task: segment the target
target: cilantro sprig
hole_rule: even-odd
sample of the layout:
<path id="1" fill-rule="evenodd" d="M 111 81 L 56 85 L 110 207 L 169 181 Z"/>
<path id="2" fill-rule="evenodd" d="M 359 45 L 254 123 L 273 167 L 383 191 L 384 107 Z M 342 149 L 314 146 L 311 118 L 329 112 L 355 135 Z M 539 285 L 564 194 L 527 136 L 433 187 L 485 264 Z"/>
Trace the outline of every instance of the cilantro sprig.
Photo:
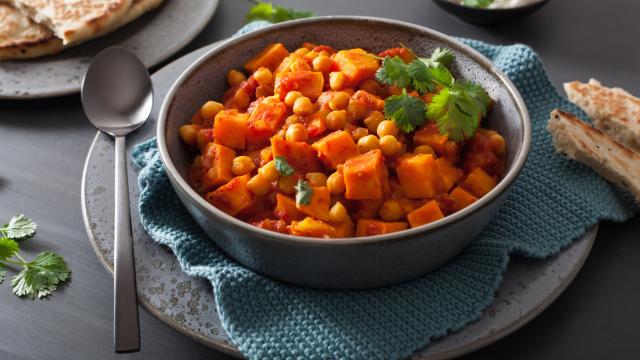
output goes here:
<path id="1" fill-rule="evenodd" d="M 247 23 L 252 21 L 263 20 L 273 23 L 277 23 L 289 20 L 315 16 L 314 12 L 308 11 L 301 11 L 276 5 L 270 2 L 258 1 L 251 1 L 255 4 L 244 17 Z"/>
<path id="2" fill-rule="evenodd" d="M 410 132 L 423 125 L 427 118 L 435 122 L 441 134 L 448 134 L 453 141 L 461 141 L 473 135 L 477 129 L 481 117 L 485 116 L 491 100 L 485 90 L 479 85 L 468 82 L 457 83 L 447 67 L 453 62 L 455 55 L 451 50 L 438 48 L 427 58 L 418 57 L 411 49 L 405 47 L 415 58 L 408 64 L 397 56 L 384 58 L 381 68 L 376 73 L 376 79 L 381 83 L 402 88 L 402 94 L 390 96 L 385 100 L 384 112 L 386 117 L 392 119 L 403 132 Z M 430 104 L 426 104 L 422 98 L 408 94 L 407 88 L 411 88 L 422 95 L 440 90 L 438 94 L 434 95 Z"/>
<path id="3" fill-rule="evenodd" d="M 486 8 L 493 3 L 493 0 L 463 0 L 462 3 L 463 5 L 471 7 L 484 8 Z"/>
<path id="4" fill-rule="evenodd" d="M 311 199 L 313 194 L 313 190 L 307 181 L 300 179 L 297 183 L 295 187 L 296 195 L 296 203 L 302 205 L 308 205 L 311 203 Z"/>
<path id="5" fill-rule="evenodd" d="M 10 282 L 13 292 L 18 296 L 26 296 L 32 298 L 43 298 L 55 291 L 60 284 L 68 280 L 71 273 L 62 257 L 54 252 L 46 251 L 39 254 L 32 261 L 26 261 L 19 253 L 20 249 L 18 241 L 28 239 L 34 235 L 37 227 L 35 223 L 21 214 L 12 218 L 9 223 L 0 227 L 0 284 L 5 279 L 7 267 L 22 267 L 22 270 L 12 277 Z"/>
<path id="6" fill-rule="evenodd" d="M 282 176 L 290 176 L 294 174 L 295 170 L 288 162 L 286 158 L 284 156 L 278 155 L 279 156 L 275 156 L 274 161 L 276 169 Z"/>

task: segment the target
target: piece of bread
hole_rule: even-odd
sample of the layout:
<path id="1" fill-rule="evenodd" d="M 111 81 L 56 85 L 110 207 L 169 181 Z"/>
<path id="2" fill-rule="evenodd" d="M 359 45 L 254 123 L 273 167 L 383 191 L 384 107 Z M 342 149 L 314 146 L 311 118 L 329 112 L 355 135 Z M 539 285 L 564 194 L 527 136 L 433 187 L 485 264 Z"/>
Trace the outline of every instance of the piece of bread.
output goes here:
<path id="1" fill-rule="evenodd" d="M 61 40 L 55 37 L 53 33 L 45 27 L 35 23 L 27 17 L 12 7 L 4 3 L 0 3 L 0 60 L 15 59 L 26 59 L 33 58 L 48 54 L 52 54 L 62 50 L 63 46 Z"/>
<path id="2" fill-rule="evenodd" d="M 36 22 L 49 28 L 57 37 L 63 41 L 63 45 L 67 46 L 79 43 L 104 33 L 113 28 L 125 17 L 131 6 L 133 0 L 3 0 L 22 12 Z"/>
<path id="3" fill-rule="evenodd" d="M 551 134 L 557 151 L 592 168 L 604 178 L 630 191 L 634 196 L 637 202 L 640 203 L 640 155 L 620 144 L 601 131 L 581 121 L 572 114 L 557 109 L 552 111 L 547 127 Z"/>
<path id="4" fill-rule="evenodd" d="M 17 59 L 28 59 L 50 54 L 56 53 L 65 48 L 70 47 L 79 43 L 63 46 L 63 42 L 44 26 L 31 21 L 28 17 L 6 4 L 2 4 L 0 0 L 0 60 Z M 162 4 L 163 0 L 133 0 L 132 4 L 125 16 L 110 26 L 95 34 L 95 38 L 115 30 L 125 25 Z"/>
<path id="5" fill-rule="evenodd" d="M 593 121 L 595 127 L 603 131 L 630 149 L 640 153 L 640 99 L 619 88 L 608 88 L 603 86 L 596 79 L 590 79 L 587 84 L 576 81 L 564 84 L 565 91 L 569 100 L 584 110 Z"/>

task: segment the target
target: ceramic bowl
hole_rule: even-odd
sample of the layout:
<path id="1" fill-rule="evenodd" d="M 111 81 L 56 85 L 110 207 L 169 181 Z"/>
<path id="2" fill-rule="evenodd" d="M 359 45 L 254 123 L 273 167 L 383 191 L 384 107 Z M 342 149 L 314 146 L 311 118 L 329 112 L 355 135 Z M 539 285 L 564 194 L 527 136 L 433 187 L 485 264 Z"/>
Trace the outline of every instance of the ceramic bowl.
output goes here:
<path id="1" fill-rule="evenodd" d="M 300 286 L 328 289 L 360 289 L 386 286 L 417 278 L 442 265 L 460 253 L 489 222 L 505 199 L 526 160 L 530 143 L 530 124 L 527 109 L 518 91 L 508 78 L 478 52 L 448 36 L 420 26 L 392 20 L 363 17 L 340 16 L 311 18 L 282 23 L 234 38 L 213 49 L 194 62 L 176 81 L 166 96 L 158 118 L 157 143 L 169 179 L 180 199 L 195 220 L 217 245 L 230 256 L 248 268 L 272 278 Z M 498 130 L 507 140 L 506 174 L 494 189 L 469 207 L 433 223 L 399 232 L 376 236 L 335 239 L 327 239 L 292 236 L 261 229 L 230 216 L 211 205 L 192 188 L 187 179 L 188 167 L 194 155 L 182 142 L 179 135 L 180 126 L 190 122 L 191 117 L 208 99 L 220 99 L 226 87 L 225 75 L 231 69 L 236 69 L 268 44 L 281 41 L 290 49 L 298 48 L 303 41 L 330 45 L 338 49 L 361 47 L 377 52 L 404 43 L 420 54 L 429 54 L 437 47 L 451 48 L 457 57 L 451 68 L 454 76 L 482 84 L 496 103 L 486 121 L 486 126 Z"/>
<path id="2" fill-rule="evenodd" d="M 541 0 L 525 5 L 509 8 L 497 8 L 493 9 L 485 8 L 478 8 L 461 5 L 462 4 L 448 0 L 432 0 L 441 8 L 455 16 L 469 23 L 480 25 L 490 25 L 502 23 L 531 14 L 547 4 L 549 0 Z"/>

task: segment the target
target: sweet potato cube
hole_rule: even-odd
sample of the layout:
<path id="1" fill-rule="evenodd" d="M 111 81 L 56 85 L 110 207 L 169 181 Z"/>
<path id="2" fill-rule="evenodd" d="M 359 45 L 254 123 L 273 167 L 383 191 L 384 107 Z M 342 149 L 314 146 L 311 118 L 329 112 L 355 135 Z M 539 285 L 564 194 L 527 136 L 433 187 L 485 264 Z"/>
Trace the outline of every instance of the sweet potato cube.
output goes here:
<path id="1" fill-rule="evenodd" d="M 369 199 L 380 199 L 383 195 L 383 191 L 387 181 L 387 174 L 384 167 L 384 158 L 380 149 L 376 149 L 354 157 L 346 161 L 343 168 L 344 180 L 346 187 L 345 197 L 348 199 L 358 200 Z"/>
<path id="2" fill-rule="evenodd" d="M 297 203 L 296 204 L 297 209 L 309 216 L 326 221 L 329 221 L 330 193 L 327 186 L 320 187 L 312 187 L 313 193 L 310 200 L 310 203 L 305 205 Z"/>
<path id="3" fill-rule="evenodd" d="M 285 157 L 288 163 L 294 168 L 296 172 L 302 173 L 322 171 L 322 167 L 319 161 L 315 150 L 307 142 L 296 142 L 286 140 L 279 136 L 273 136 L 271 139 L 271 146 L 273 157 L 280 156 Z"/>
<path id="4" fill-rule="evenodd" d="M 327 238 L 333 236 L 336 230 L 332 226 L 321 220 L 318 220 L 311 217 L 307 217 L 301 221 L 293 221 L 290 227 L 290 231 L 292 235 L 315 237 L 320 237 Z"/>
<path id="5" fill-rule="evenodd" d="M 267 97 L 257 104 L 251 113 L 247 121 L 247 125 L 246 140 L 249 145 L 262 145 L 268 142 L 270 137 L 274 135 L 282 126 L 287 115 L 287 110 L 285 105 L 276 97 Z"/>
<path id="6" fill-rule="evenodd" d="M 333 224 L 332 226 L 334 227 L 335 231 L 333 235 L 333 237 L 339 238 L 343 238 L 352 237 L 355 235 L 355 226 L 351 219 L 348 216 L 344 221 L 338 224 Z"/>
<path id="7" fill-rule="evenodd" d="M 272 71 L 274 71 L 282 61 L 285 58 L 289 55 L 289 51 L 286 48 L 282 43 L 274 43 L 269 45 L 256 55 L 244 64 L 244 68 L 248 71 L 252 73 L 261 67 L 265 67 Z"/>
<path id="8" fill-rule="evenodd" d="M 250 175 L 242 175 L 234 178 L 214 191 L 207 194 L 205 199 L 208 201 L 219 209 L 230 215 L 234 215 L 249 207 L 252 203 L 253 199 L 253 193 L 247 188 L 247 183 L 250 179 Z"/>
<path id="9" fill-rule="evenodd" d="M 424 145 L 428 145 L 432 147 L 439 156 L 445 153 L 445 143 L 449 140 L 447 135 L 440 134 L 440 133 L 437 127 L 434 122 L 430 122 L 415 132 L 413 138 L 415 146 Z"/>
<path id="10" fill-rule="evenodd" d="M 342 50 L 333 55 L 333 59 L 340 71 L 344 73 L 349 79 L 352 86 L 354 86 L 366 79 L 373 78 L 379 66 L 379 60 L 364 50 L 359 48 Z"/>
<path id="11" fill-rule="evenodd" d="M 204 147 L 202 154 L 202 168 L 203 172 L 201 178 L 201 191 L 210 191 L 216 186 L 224 184 L 233 178 L 232 167 L 232 162 L 236 155 L 234 150 L 223 145 L 217 144 L 210 142 Z M 216 170 L 212 172 L 207 171 L 212 168 Z"/>
<path id="12" fill-rule="evenodd" d="M 489 175 L 480 167 L 476 167 L 468 174 L 462 185 L 462 186 L 468 190 L 474 195 L 479 198 L 483 196 L 496 186 L 497 182 L 495 178 Z"/>
<path id="13" fill-rule="evenodd" d="M 433 198 L 446 190 L 445 185 L 434 157 L 430 154 L 418 154 L 401 157 L 398 161 L 396 168 L 397 175 L 403 191 L 404 196 L 410 198 Z"/>
<path id="14" fill-rule="evenodd" d="M 436 200 L 431 200 L 422 206 L 414 210 L 407 215 L 407 218 L 412 228 L 419 226 L 435 221 L 444 217 L 444 216 Z"/>
<path id="15" fill-rule="evenodd" d="M 470 193 L 466 190 L 459 186 L 454 188 L 450 195 L 452 201 L 452 211 L 458 211 L 468 206 L 477 200 L 477 197 Z"/>
<path id="16" fill-rule="evenodd" d="M 359 219 L 357 225 L 356 236 L 368 236 L 377 235 L 395 232 L 407 229 L 408 226 L 406 222 L 388 222 L 371 219 Z"/>
<path id="17" fill-rule="evenodd" d="M 450 160 L 445 158 L 438 158 L 436 161 L 440 173 L 445 187 L 445 191 L 449 191 L 456 183 L 462 179 L 464 175 L 461 169 L 456 168 Z"/>
<path id="18" fill-rule="evenodd" d="M 236 110 L 222 110 L 215 115 L 214 126 L 214 142 L 235 149 L 244 149 L 246 145 L 246 138 L 247 122 L 249 115 L 245 113 L 240 113 Z"/>
<path id="19" fill-rule="evenodd" d="M 305 217 L 303 213 L 298 210 L 295 200 L 283 194 L 277 193 L 276 196 L 276 206 L 274 210 L 274 215 L 282 220 L 288 223 L 292 221 L 296 221 L 301 220 Z"/>
<path id="20" fill-rule="evenodd" d="M 350 134 L 343 130 L 339 130 L 329 134 L 312 144 L 312 147 L 317 151 L 320 158 L 327 167 L 334 169 L 340 164 L 342 164 L 351 158 L 358 155 L 357 145 Z"/>
<path id="21" fill-rule="evenodd" d="M 321 95 L 324 88 L 324 73 L 305 70 L 295 70 L 295 71 L 279 73 L 276 77 L 274 91 L 283 101 L 288 92 L 293 91 L 298 91 L 307 97 L 314 101 Z"/>

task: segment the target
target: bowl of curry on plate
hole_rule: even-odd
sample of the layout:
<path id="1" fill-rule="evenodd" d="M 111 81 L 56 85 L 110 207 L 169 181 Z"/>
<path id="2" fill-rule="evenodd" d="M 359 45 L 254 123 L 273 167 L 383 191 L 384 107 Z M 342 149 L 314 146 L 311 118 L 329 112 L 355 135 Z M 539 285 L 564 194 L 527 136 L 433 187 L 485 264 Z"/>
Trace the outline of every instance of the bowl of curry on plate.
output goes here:
<path id="1" fill-rule="evenodd" d="M 237 261 L 261 274 L 296 285 L 335 289 L 358 289 L 385 286 L 416 278 L 440 266 L 462 251 L 493 218 L 523 166 L 529 150 L 530 128 L 527 110 L 515 86 L 481 54 L 448 36 L 423 27 L 386 19 L 341 16 L 305 19 L 275 25 L 233 39 L 206 53 L 180 76 L 167 95 L 159 115 L 157 134 L 159 151 L 172 186 L 190 214 L 218 246 Z"/>

